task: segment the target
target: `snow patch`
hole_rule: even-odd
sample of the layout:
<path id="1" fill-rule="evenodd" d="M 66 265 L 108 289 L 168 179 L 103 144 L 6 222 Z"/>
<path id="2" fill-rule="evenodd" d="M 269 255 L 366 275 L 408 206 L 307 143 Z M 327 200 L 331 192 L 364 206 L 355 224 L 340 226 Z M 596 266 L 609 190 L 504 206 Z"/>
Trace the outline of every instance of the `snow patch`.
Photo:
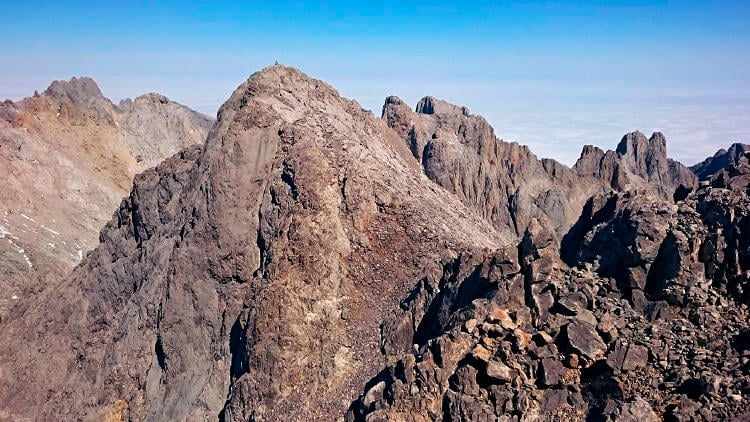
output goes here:
<path id="1" fill-rule="evenodd" d="M 33 268 L 33 265 L 29 258 L 25 253 L 24 249 L 23 248 L 19 248 L 19 252 L 23 257 L 30 269 Z"/>
<path id="2" fill-rule="evenodd" d="M 22 213 L 21 212 L 21 217 L 38 225 L 45 230 L 53 234 L 54 235 L 60 235 L 60 233 L 40 223 L 34 219 Z M 23 224 L 24 227 L 29 227 L 25 224 Z M 32 232 L 37 230 L 32 228 Z M 6 214 L 7 216 L 7 212 L 6 210 Z"/>
<path id="3" fill-rule="evenodd" d="M 60 235 L 60 233 L 43 225 L 41 225 L 42 228 L 55 235 Z"/>
<path id="4" fill-rule="evenodd" d="M 17 300 L 20 298 L 16 295 L 14 295 L 10 298 L 13 300 Z"/>
<path id="5" fill-rule="evenodd" d="M 7 239 L 12 246 L 15 247 L 19 254 L 21 254 L 29 267 L 29 268 L 33 268 L 33 265 L 30 259 L 26 254 L 24 249 L 15 243 L 11 238 L 7 238 Z M 3 237 L 5 237 L 4 234 Z"/>
<path id="6" fill-rule="evenodd" d="M 40 224 L 37 221 L 30 217 L 22 213 L 20 215 L 24 218 L 37 224 Z"/>

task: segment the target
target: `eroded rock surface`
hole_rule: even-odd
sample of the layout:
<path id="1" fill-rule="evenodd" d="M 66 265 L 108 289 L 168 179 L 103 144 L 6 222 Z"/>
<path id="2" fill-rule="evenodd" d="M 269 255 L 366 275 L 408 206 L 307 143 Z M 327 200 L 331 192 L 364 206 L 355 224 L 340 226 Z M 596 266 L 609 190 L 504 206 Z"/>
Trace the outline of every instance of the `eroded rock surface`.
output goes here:
<path id="1" fill-rule="evenodd" d="M 728 149 L 722 149 L 716 152 L 714 156 L 708 157 L 702 162 L 695 165 L 690 168 L 701 181 L 709 179 L 716 173 L 721 171 L 728 166 L 735 164 L 746 154 L 750 151 L 750 145 L 740 143 L 736 143 L 731 145 Z"/>

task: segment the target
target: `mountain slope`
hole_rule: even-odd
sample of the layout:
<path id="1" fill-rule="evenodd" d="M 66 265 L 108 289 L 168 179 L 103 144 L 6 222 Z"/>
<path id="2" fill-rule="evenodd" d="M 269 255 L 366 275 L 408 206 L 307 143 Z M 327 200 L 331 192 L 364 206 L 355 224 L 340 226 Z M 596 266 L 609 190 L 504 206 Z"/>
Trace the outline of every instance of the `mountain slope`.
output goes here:
<path id="1" fill-rule="evenodd" d="M 440 276 L 444 261 L 454 260 L 459 253 L 506 246 L 505 240 L 446 191 L 428 183 L 394 133 L 378 119 L 321 82 L 290 68 L 275 66 L 251 76 L 224 105 L 203 149 L 189 149 L 137 177 L 133 191 L 100 235 L 102 242 L 58 288 L 45 292 L 36 304 L 19 308 L 2 330 L 10 346 L 0 354 L 4 374 L 0 390 L 0 409 L 37 419 L 72 418 L 124 411 L 133 420 L 195 419 L 272 420 L 282 414 L 293 419 L 330 420 L 343 415 L 356 390 L 386 362 L 380 351 L 379 323 L 399 308 L 399 303 L 418 278 Z M 30 347 L 41 355 L 32 357 L 22 352 Z M 18 386 L 14 379 L 27 379 L 28 383 Z M 45 398 L 40 391 L 56 391 Z"/>
<path id="2" fill-rule="evenodd" d="M 0 103 L 0 171 L 5 177 L 3 189 L 0 193 L 0 238 L 0 290 L 0 317 L 18 300 L 22 300 L 40 288 L 35 279 L 54 281 L 81 261 L 83 255 L 96 245 L 99 232 L 130 188 L 133 176 L 170 156 L 186 146 L 203 143 L 212 120 L 156 94 L 149 94 L 115 105 L 105 98 L 94 81 L 88 78 L 74 78 L 69 81 L 54 81 L 44 93 L 17 102 L 7 101 Z"/>

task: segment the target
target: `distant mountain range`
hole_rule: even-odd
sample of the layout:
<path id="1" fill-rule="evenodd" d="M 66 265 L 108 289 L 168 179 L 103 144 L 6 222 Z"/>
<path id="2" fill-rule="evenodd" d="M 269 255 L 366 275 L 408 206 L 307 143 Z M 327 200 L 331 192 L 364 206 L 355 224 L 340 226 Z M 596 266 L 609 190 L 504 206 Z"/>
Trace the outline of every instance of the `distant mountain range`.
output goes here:
<path id="1" fill-rule="evenodd" d="M 2 280 L 17 297 L 6 301 L 0 335 L 0 419 L 21 420 L 433 421 L 516 420 L 741 420 L 750 417 L 750 285 L 750 154 L 737 145 L 690 169 L 668 158 L 663 134 L 627 133 L 612 152 L 587 145 L 573 168 L 534 155 L 527 147 L 499 140 L 486 120 L 464 108 L 427 96 L 413 110 L 397 97 L 387 97 L 380 118 L 298 70 L 276 64 L 252 75 L 226 100 L 207 134 L 210 120 L 153 93 L 115 106 L 86 78 L 53 84 L 44 94 L 0 107 L 0 157 L 13 183 L 0 202 L 7 210 L 0 264 L 26 276 Z M 54 235 L 79 246 L 58 255 L 42 252 Z M 47 265 L 46 277 L 28 270 Z M 98 246 L 90 234 L 101 228 Z"/>

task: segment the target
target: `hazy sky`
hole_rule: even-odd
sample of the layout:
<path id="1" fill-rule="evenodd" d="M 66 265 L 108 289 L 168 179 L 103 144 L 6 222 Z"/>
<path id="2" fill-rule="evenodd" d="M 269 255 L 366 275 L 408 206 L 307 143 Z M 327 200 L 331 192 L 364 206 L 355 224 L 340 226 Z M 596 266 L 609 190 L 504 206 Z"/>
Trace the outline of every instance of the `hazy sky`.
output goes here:
<path id="1" fill-rule="evenodd" d="M 690 164 L 733 142 L 750 142 L 750 1 L 442 1 L 413 1 L 245 2 L 220 6 L 211 2 L 107 1 L 103 2 L 55 1 L 43 2 L 3 0 L 0 10 L 0 97 L 18 99 L 45 88 L 51 80 L 83 75 L 95 78 L 106 96 L 116 100 L 155 90 L 207 114 L 213 114 L 234 88 L 255 71 L 278 60 L 324 80 L 379 115 L 384 96 L 396 94 L 413 106 L 420 97 L 430 94 L 465 106 L 489 119 L 500 137 L 528 144 L 537 155 L 573 163 L 585 143 L 612 149 L 625 132 L 638 129 L 644 132 L 664 131 L 671 156 Z"/>

